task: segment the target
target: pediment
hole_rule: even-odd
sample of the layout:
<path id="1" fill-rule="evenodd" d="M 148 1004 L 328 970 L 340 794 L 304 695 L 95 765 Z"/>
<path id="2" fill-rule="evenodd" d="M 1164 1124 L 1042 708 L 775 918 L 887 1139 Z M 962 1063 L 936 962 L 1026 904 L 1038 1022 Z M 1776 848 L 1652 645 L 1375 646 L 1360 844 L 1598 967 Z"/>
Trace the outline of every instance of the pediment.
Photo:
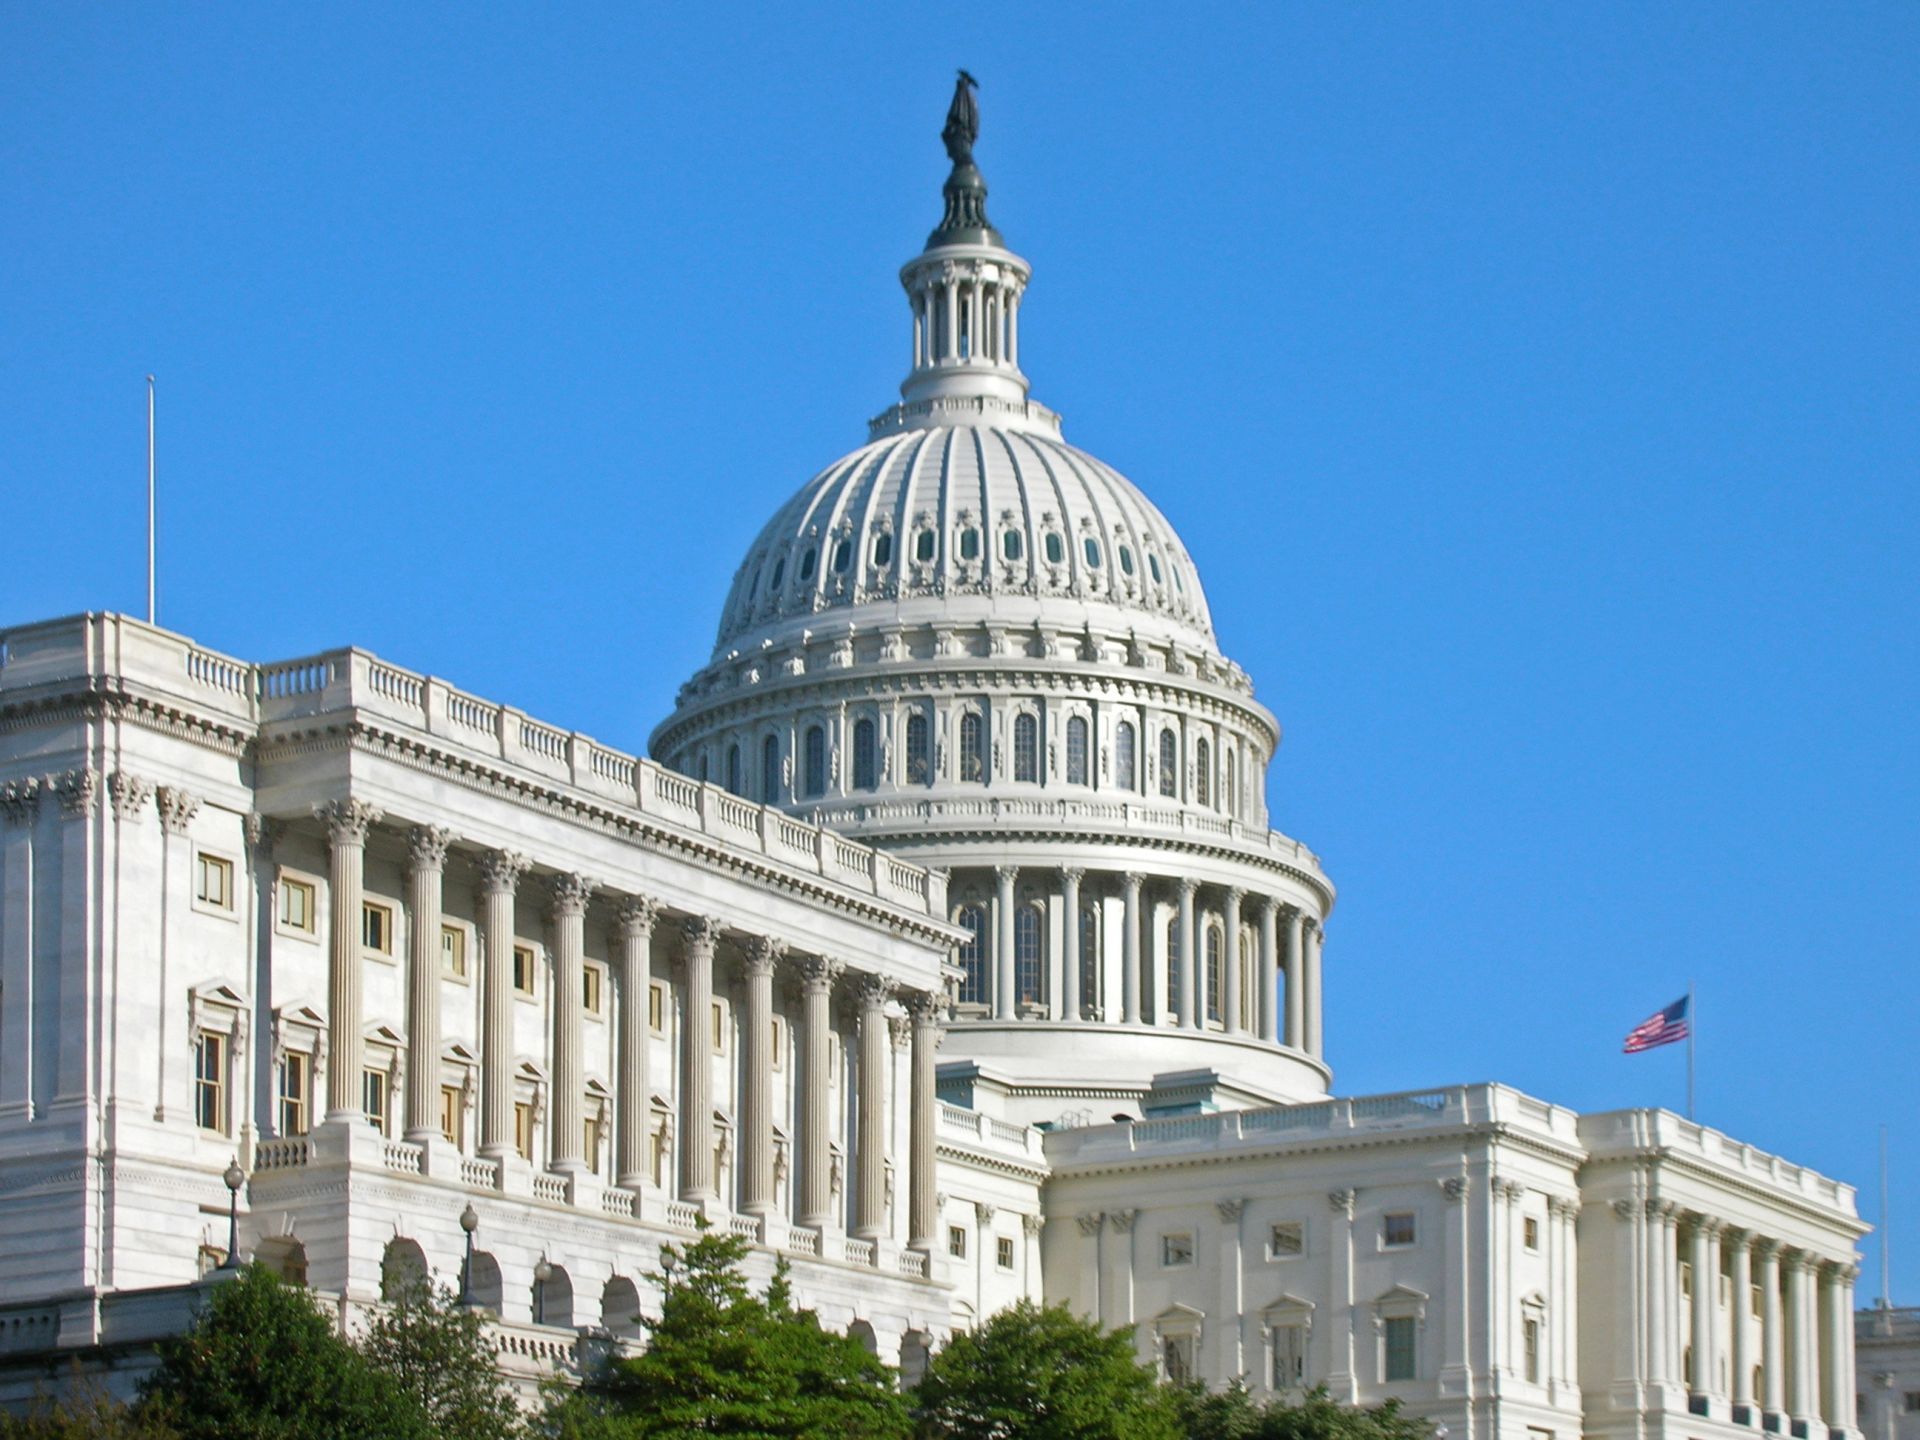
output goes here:
<path id="1" fill-rule="evenodd" d="M 1282 1323 L 1297 1324 L 1310 1323 L 1315 1307 L 1314 1301 L 1288 1292 L 1284 1292 L 1260 1312 L 1270 1325 Z"/>

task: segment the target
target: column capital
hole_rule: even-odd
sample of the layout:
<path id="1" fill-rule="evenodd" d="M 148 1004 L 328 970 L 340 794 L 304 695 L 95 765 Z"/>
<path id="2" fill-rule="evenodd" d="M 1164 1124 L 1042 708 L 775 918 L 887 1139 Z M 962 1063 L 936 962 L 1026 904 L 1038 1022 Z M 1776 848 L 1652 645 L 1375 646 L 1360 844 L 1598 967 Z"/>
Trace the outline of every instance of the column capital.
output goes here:
<path id="1" fill-rule="evenodd" d="M 1084 867 L 1076 866 L 1062 866 L 1059 873 L 1064 884 L 1077 888 L 1084 879 L 1087 872 Z"/>
<path id="2" fill-rule="evenodd" d="M 529 858 L 522 854 L 503 850 L 490 850 L 482 853 L 476 863 L 484 892 L 492 894 L 512 894 L 531 865 Z"/>
<path id="3" fill-rule="evenodd" d="M 1722 1247 L 1729 1250 L 1745 1249 L 1752 1233 L 1743 1227 L 1728 1224 L 1723 1226 L 1721 1234 Z"/>
<path id="4" fill-rule="evenodd" d="M 100 773 L 87 766 L 65 772 L 53 780 L 53 787 L 58 793 L 63 813 L 70 818 L 90 817 L 96 811 L 102 786 Z"/>
<path id="5" fill-rule="evenodd" d="M 1460 1203 L 1469 1192 L 1470 1182 L 1466 1176 L 1453 1176 L 1440 1179 L 1439 1184 L 1445 1198 L 1450 1203 Z"/>
<path id="6" fill-rule="evenodd" d="M 994 867 L 994 872 L 999 881 L 1007 885 L 1011 885 L 1017 881 L 1022 867 L 1015 865 L 999 865 Z"/>
<path id="7" fill-rule="evenodd" d="M 1714 1217 L 1695 1213 L 1688 1218 L 1692 1230 L 1710 1240 L 1716 1238 L 1725 1227 L 1724 1222 Z"/>
<path id="8" fill-rule="evenodd" d="M 1119 1233 L 1131 1233 L 1139 1212 L 1138 1208 L 1126 1208 L 1106 1213 L 1106 1218 Z"/>
<path id="9" fill-rule="evenodd" d="M 842 963 L 829 957 L 820 955 L 801 956 L 794 964 L 799 973 L 803 991 L 824 994 L 830 992 L 832 986 L 845 969 Z"/>
<path id="10" fill-rule="evenodd" d="M 9 824 L 30 824 L 37 815 L 42 787 L 39 779 L 30 777 L 7 782 L 0 786 L 0 816 Z"/>
<path id="11" fill-rule="evenodd" d="M 1235 910 L 1239 909 L 1247 896 L 1248 891 L 1245 887 L 1233 886 L 1227 888 L 1226 893 L 1227 899 Z"/>
<path id="12" fill-rule="evenodd" d="M 945 1001 L 939 993 L 922 990 L 910 990 L 903 993 L 903 1002 L 916 1027 L 937 1026 Z"/>
<path id="13" fill-rule="evenodd" d="M 1303 929 L 1308 918 L 1304 908 L 1294 903 L 1282 901 L 1278 902 L 1281 919 L 1291 926 Z"/>
<path id="14" fill-rule="evenodd" d="M 1044 1217 L 1036 1213 L 1022 1213 L 1021 1220 L 1023 1231 L 1029 1237 L 1035 1237 L 1040 1234 L 1045 1222 Z"/>
<path id="15" fill-rule="evenodd" d="M 1357 1193 L 1354 1189 L 1342 1189 L 1329 1192 L 1327 1198 L 1330 1210 L 1344 1215 L 1351 1220 Z"/>
<path id="16" fill-rule="evenodd" d="M 1860 1273 L 1858 1266 L 1844 1262 L 1824 1262 L 1821 1267 L 1822 1278 L 1837 1284 L 1841 1283 L 1850 1284 L 1857 1279 Z"/>
<path id="17" fill-rule="evenodd" d="M 153 783 L 138 775 L 124 770 L 116 770 L 108 776 L 108 787 L 111 804 L 116 817 L 122 820 L 132 819 L 139 813 L 153 793 Z M 249 815 L 248 820 L 250 833 L 255 816 Z"/>
<path id="18" fill-rule="evenodd" d="M 583 916 L 590 898 L 596 887 L 594 882 L 577 873 L 561 872 L 551 877 L 548 881 L 550 915 L 556 919 Z"/>
<path id="19" fill-rule="evenodd" d="M 902 1014 L 887 1016 L 890 1040 L 894 1050 L 904 1050 L 910 1045 L 913 1033 L 913 1024 L 909 1016 Z"/>
<path id="20" fill-rule="evenodd" d="M 705 916 L 689 916 L 681 923 L 682 934 L 690 954 L 704 954 L 710 957 L 725 927 L 717 917 Z"/>
<path id="21" fill-rule="evenodd" d="M 1178 880 L 1176 888 L 1183 901 L 1191 898 L 1200 887 L 1200 882 L 1192 877 L 1183 876 Z"/>
<path id="22" fill-rule="evenodd" d="M 851 986 L 862 1009 L 872 1012 L 884 1007 L 893 994 L 896 987 L 895 982 L 887 977 L 871 972 L 861 972 Z"/>
<path id="23" fill-rule="evenodd" d="M 771 977 L 778 963 L 787 952 L 786 942 L 776 937 L 756 935 L 749 938 L 746 948 L 745 969 L 748 976 L 754 978 Z"/>
<path id="24" fill-rule="evenodd" d="M 382 819 L 383 812 L 371 803 L 347 797 L 314 806 L 314 815 L 327 829 L 333 844 L 363 845 L 370 829 Z M 163 794 L 185 797 L 186 793 L 167 786 Z M 162 805 L 163 821 L 167 819 L 168 804 L 163 798 Z M 199 801 L 193 798 L 191 807 L 197 810 Z"/>
<path id="25" fill-rule="evenodd" d="M 982 1201 L 974 1201 L 974 1208 L 977 1220 L 983 1224 L 991 1223 L 996 1213 L 996 1207 L 990 1203 Z"/>
<path id="26" fill-rule="evenodd" d="M 264 815 L 256 811 L 251 811 L 244 817 L 244 829 L 249 847 L 259 854 L 270 857 L 286 829 L 285 823 L 277 818 Z M 120 808 L 116 798 L 116 812 Z"/>
<path id="27" fill-rule="evenodd" d="M 1122 873 L 1122 880 L 1125 890 L 1136 898 L 1144 885 L 1147 877 L 1141 872 L 1135 871 L 1128 871 Z"/>
<path id="28" fill-rule="evenodd" d="M 1102 1212 L 1092 1212 L 1075 1216 L 1076 1223 L 1082 1235 L 1090 1237 L 1097 1235 L 1103 1227 L 1107 1216 Z"/>
<path id="29" fill-rule="evenodd" d="M 427 825 L 411 827 L 407 835 L 408 871 L 439 871 L 443 869 L 448 851 L 455 837 L 453 831 L 443 827 Z"/>
<path id="30" fill-rule="evenodd" d="M 1224 1223 L 1231 1224 L 1237 1223 L 1241 1218 L 1247 1203 L 1245 1198 L 1222 1199 L 1216 1202 L 1216 1211 L 1220 1220 Z"/>
<path id="31" fill-rule="evenodd" d="M 649 938 L 663 909 L 659 901 L 650 897 L 638 895 L 628 895 L 619 900 L 615 917 L 616 929 L 623 939 Z"/>
<path id="32" fill-rule="evenodd" d="M 1776 1261 L 1781 1251 L 1781 1242 L 1775 1238 L 1755 1236 L 1750 1243 L 1755 1258 L 1764 1261 Z"/>
<path id="33" fill-rule="evenodd" d="M 155 787 L 156 804 L 164 829 L 170 834 L 185 835 L 200 806 L 199 797 L 180 787 L 163 785 Z M 363 824 L 355 838 L 355 843 L 364 840 L 365 828 Z M 379 812 L 375 812 L 366 824 L 370 825 Z M 329 807 L 316 807 L 317 814 Z M 327 816 L 320 814 L 324 822 Z M 329 821 L 330 833 L 333 827 Z"/>

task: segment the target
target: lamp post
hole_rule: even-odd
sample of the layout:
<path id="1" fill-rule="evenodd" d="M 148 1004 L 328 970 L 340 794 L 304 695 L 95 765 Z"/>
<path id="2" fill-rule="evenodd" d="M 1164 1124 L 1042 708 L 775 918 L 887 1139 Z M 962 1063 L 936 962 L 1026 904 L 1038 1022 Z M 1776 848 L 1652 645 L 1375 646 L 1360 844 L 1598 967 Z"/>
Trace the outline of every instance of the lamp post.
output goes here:
<path id="1" fill-rule="evenodd" d="M 545 1325 L 544 1314 L 545 1288 L 553 1273 L 553 1268 L 544 1253 L 536 1264 L 533 1272 L 535 1283 L 534 1297 L 535 1307 L 535 1324 Z"/>
<path id="2" fill-rule="evenodd" d="M 470 1308 L 473 1303 L 471 1284 L 474 1249 L 474 1235 L 480 1219 L 470 1201 L 459 1216 L 459 1223 L 465 1238 L 465 1254 L 463 1263 L 459 1304 L 463 1308 Z"/>
<path id="3" fill-rule="evenodd" d="M 238 1164 L 236 1156 L 225 1170 L 223 1180 L 229 1192 L 229 1233 L 226 1257 L 219 1268 L 226 1271 L 237 1268 L 237 1195 L 245 1180 L 245 1173 Z"/>

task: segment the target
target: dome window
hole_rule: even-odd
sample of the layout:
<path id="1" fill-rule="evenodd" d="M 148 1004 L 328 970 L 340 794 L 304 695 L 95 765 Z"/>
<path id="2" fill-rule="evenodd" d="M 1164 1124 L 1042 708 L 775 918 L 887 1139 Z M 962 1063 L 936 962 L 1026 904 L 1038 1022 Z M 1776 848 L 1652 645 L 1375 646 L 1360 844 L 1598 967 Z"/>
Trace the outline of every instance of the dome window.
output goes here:
<path id="1" fill-rule="evenodd" d="M 779 738 L 774 735 L 767 735 L 762 742 L 760 786 L 760 797 L 762 804 L 778 803 L 781 777 L 781 756 Z"/>
<path id="2" fill-rule="evenodd" d="M 1131 577 L 1135 572 L 1135 565 L 1133 555 L 1130 548 L 1122 544 L 1118 549 L 1120 568 L 1125 575 Z"/>
<path id="3" fill-rule="evenodd" d="M 1099 568 L 1102 562 L 1100 546 L 1098 540 L 1088 536 L 1083 543 L 1083 551 L 1087 567 L 1095 569 Z"/>
<path id="4" fill-rule="evenodd" d="M 1016 782 L 1037 783 L 1039 779 L 1038 748 L 1038 727 L 1036 717 L 1030 714 L 1022 714 L 1016 717 L 1014 727 L 1014 778 Z"/>
<path id="5" fill-rule="evenodd" d="M 1023 537 L 1018 530 L 1008 530 L 1003 533 L 1003 555 L 1006 560 L 1017 562 L 1023 558 Z"/>
<path id="6" fill-rule="evenodd" d="M 1024 1005 L 1038 1005 L 1044 1002 L 1043 979 L 1045 973 L 1044 914 L 1039 905 L 1022 905 L 1015 915 L 1015 990 L 1018 1003 Z"/>
<path id="7" fill-rule="evenodd" d="M 850 540 L 842 539 L 835 544 L 832 559 L 832 568 L 835 574 L 844 574 L 850 566 L 853 551 Z"/>
<path id="8" fill-rule="evenodd" d="M 785 556 L 783 555 L 776 560 L 772 574 L 769 589 L 770 594 L 777 594 L 783 585 L 785 568 Z"/>
<path id="9" fill-rule="evenodd" d="M 1130 721 L 1121 721 L 1116 728 L 1114 750 L 1114 772 L 1116 784 L 1124 791 L 1136 790 L 1135 769 L 1135 729 Z"/>
<path id="10" fill-rule="evenodd" d="M 933 530 L 922 530 L 915 536 L 915 559 L 922 563 L 930 563 L 935 557 L 936 540 Z"/>
<path id="11" fill-rule="evenodd" d="M 1163 797 L 1176 797 L 1178 792 L 1178 743 L 1174 731 L 1170 728 L 1161 731 L 1159 763 L 1159 791 Z"/>
<path id="12" fill-rule="evenodd" d="M 1196 743 L 1196 769 L 1195 802 L 1202 807 L 1212 807 L 1211 745 L 1203 738 Z"/>
<path id="13" fill-rule="evenodd" d="M 876 568 L 884 568 L 890 565 L 892 556 L 892 537 L 890 533 L 881 533 L 875 537 L 872 548 L 872 565 Z"/>
<path id="14" fill-rule="evenodd" d="M 874 790 L 877 786 L 877 761 L 876 726 L 871 718 L 863 718 L 855 723 L 853 738 L 853 788 L 860 790 Z"/>
<path id="15" fill-rule="evenodd" d="M 802 583 L 812 580 L 817 560 L 817 550 L 811 547 L 803 553 L 799 569 L 799 578 Z"/>
<path id="16" fill-rule="evenodd" d="M 1157 585 L 1164 583 L 1160 565 L 1157 555 L 1149 551 L 1147 557 L 1149 569 L 1153 582 Z"/>
<path id="17" fill-rule="evenodd" d="M 1176 588 L 1184 593 L 1184 581 L 1178 569 L 1174 568 L 1172 572 Z"/>
<path id="18" fill-rule="evenodd" d="M 740 746 L 736 743 L 730 745 L 727 753 L 725 770 L 726 778 L 726 788 L 730 794 L 745 797 L 742 754 Z"/>
<path id="19" fill-rule="evenodd" d="M 962 716 L 960 728 L 960 780 L 967 783 L 985 783 L 987 779 L 983 749 L 982 722 L 979 714 L 970 712 Z"/>
<path id="20" fill-rule="evenodd" d="M 1088 748 L 1089 728 L 1085 717 L 1073 716 L 1067 722 L 1067 765 L 1066 780 L 1069 785 L 1084 786 L 1088 784 Z"/>
<path id="21" fill-rule="evenodd" d="M 978 560 L 980 549 L 980 535 L 976 528 L 968 527 L 961 530 L 959 537 L 959 554 L 963 561 Z"/>
<path id="22" fill-rule="evenodd" d="M 985 907 L 975 904 L 961 907 L 955 915 L 955 924 L 970 937 L 957 948 L 957 959 L 963 973 L 958 998 L 960 1004 L 984 1005 L 987 1001 L 986 935 L 987 931 Z"/>
<path id="23" fill-rule="evenodd" d="M 816 725 L 806 731 L 804 755 L 804 772 L 805 786 L 808 798 L 817 798 L 825 794 L 826 785 L 825 732 L 823 727 Z"/>
<path id="24" fill-rule="evenodd" d="M 924 785 L 931 782 L 929 727 L 927 716 L 923 713 L 916 712 L 909 715 L 906 725 L 906 777 L 909 784 Z"/>
<path id="25" fill-rule="evenodd" d="M 1048 563 L 1058 565 L 1064 562 L 1065 547 L 1061 536 L 1050 532 L 1045 536 L 1044 543 L 1045 554 Z"/>

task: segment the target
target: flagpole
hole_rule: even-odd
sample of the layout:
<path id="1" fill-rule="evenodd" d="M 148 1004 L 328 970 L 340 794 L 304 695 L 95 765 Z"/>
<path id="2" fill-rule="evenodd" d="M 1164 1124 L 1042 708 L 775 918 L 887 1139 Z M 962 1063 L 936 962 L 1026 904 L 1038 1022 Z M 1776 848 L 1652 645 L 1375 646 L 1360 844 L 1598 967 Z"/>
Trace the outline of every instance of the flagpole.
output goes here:
<path id="1" fill-rule="evenodd" d="M 1690 979 L 1688 995 L 1687 1062 L 1687 1118 L 1692 1122 L 1695 1114 L 1695 1036 L 1698 1026 L 1698 1020 L 1694 984 Z"/>
<path id="2" fill-rule="evenodd" d="M 148 389 L 147 564 L 147 624 L 155 624 L 155 522 L 156 500 L 155 463 L 154 375 L 146 376 Z"/>

